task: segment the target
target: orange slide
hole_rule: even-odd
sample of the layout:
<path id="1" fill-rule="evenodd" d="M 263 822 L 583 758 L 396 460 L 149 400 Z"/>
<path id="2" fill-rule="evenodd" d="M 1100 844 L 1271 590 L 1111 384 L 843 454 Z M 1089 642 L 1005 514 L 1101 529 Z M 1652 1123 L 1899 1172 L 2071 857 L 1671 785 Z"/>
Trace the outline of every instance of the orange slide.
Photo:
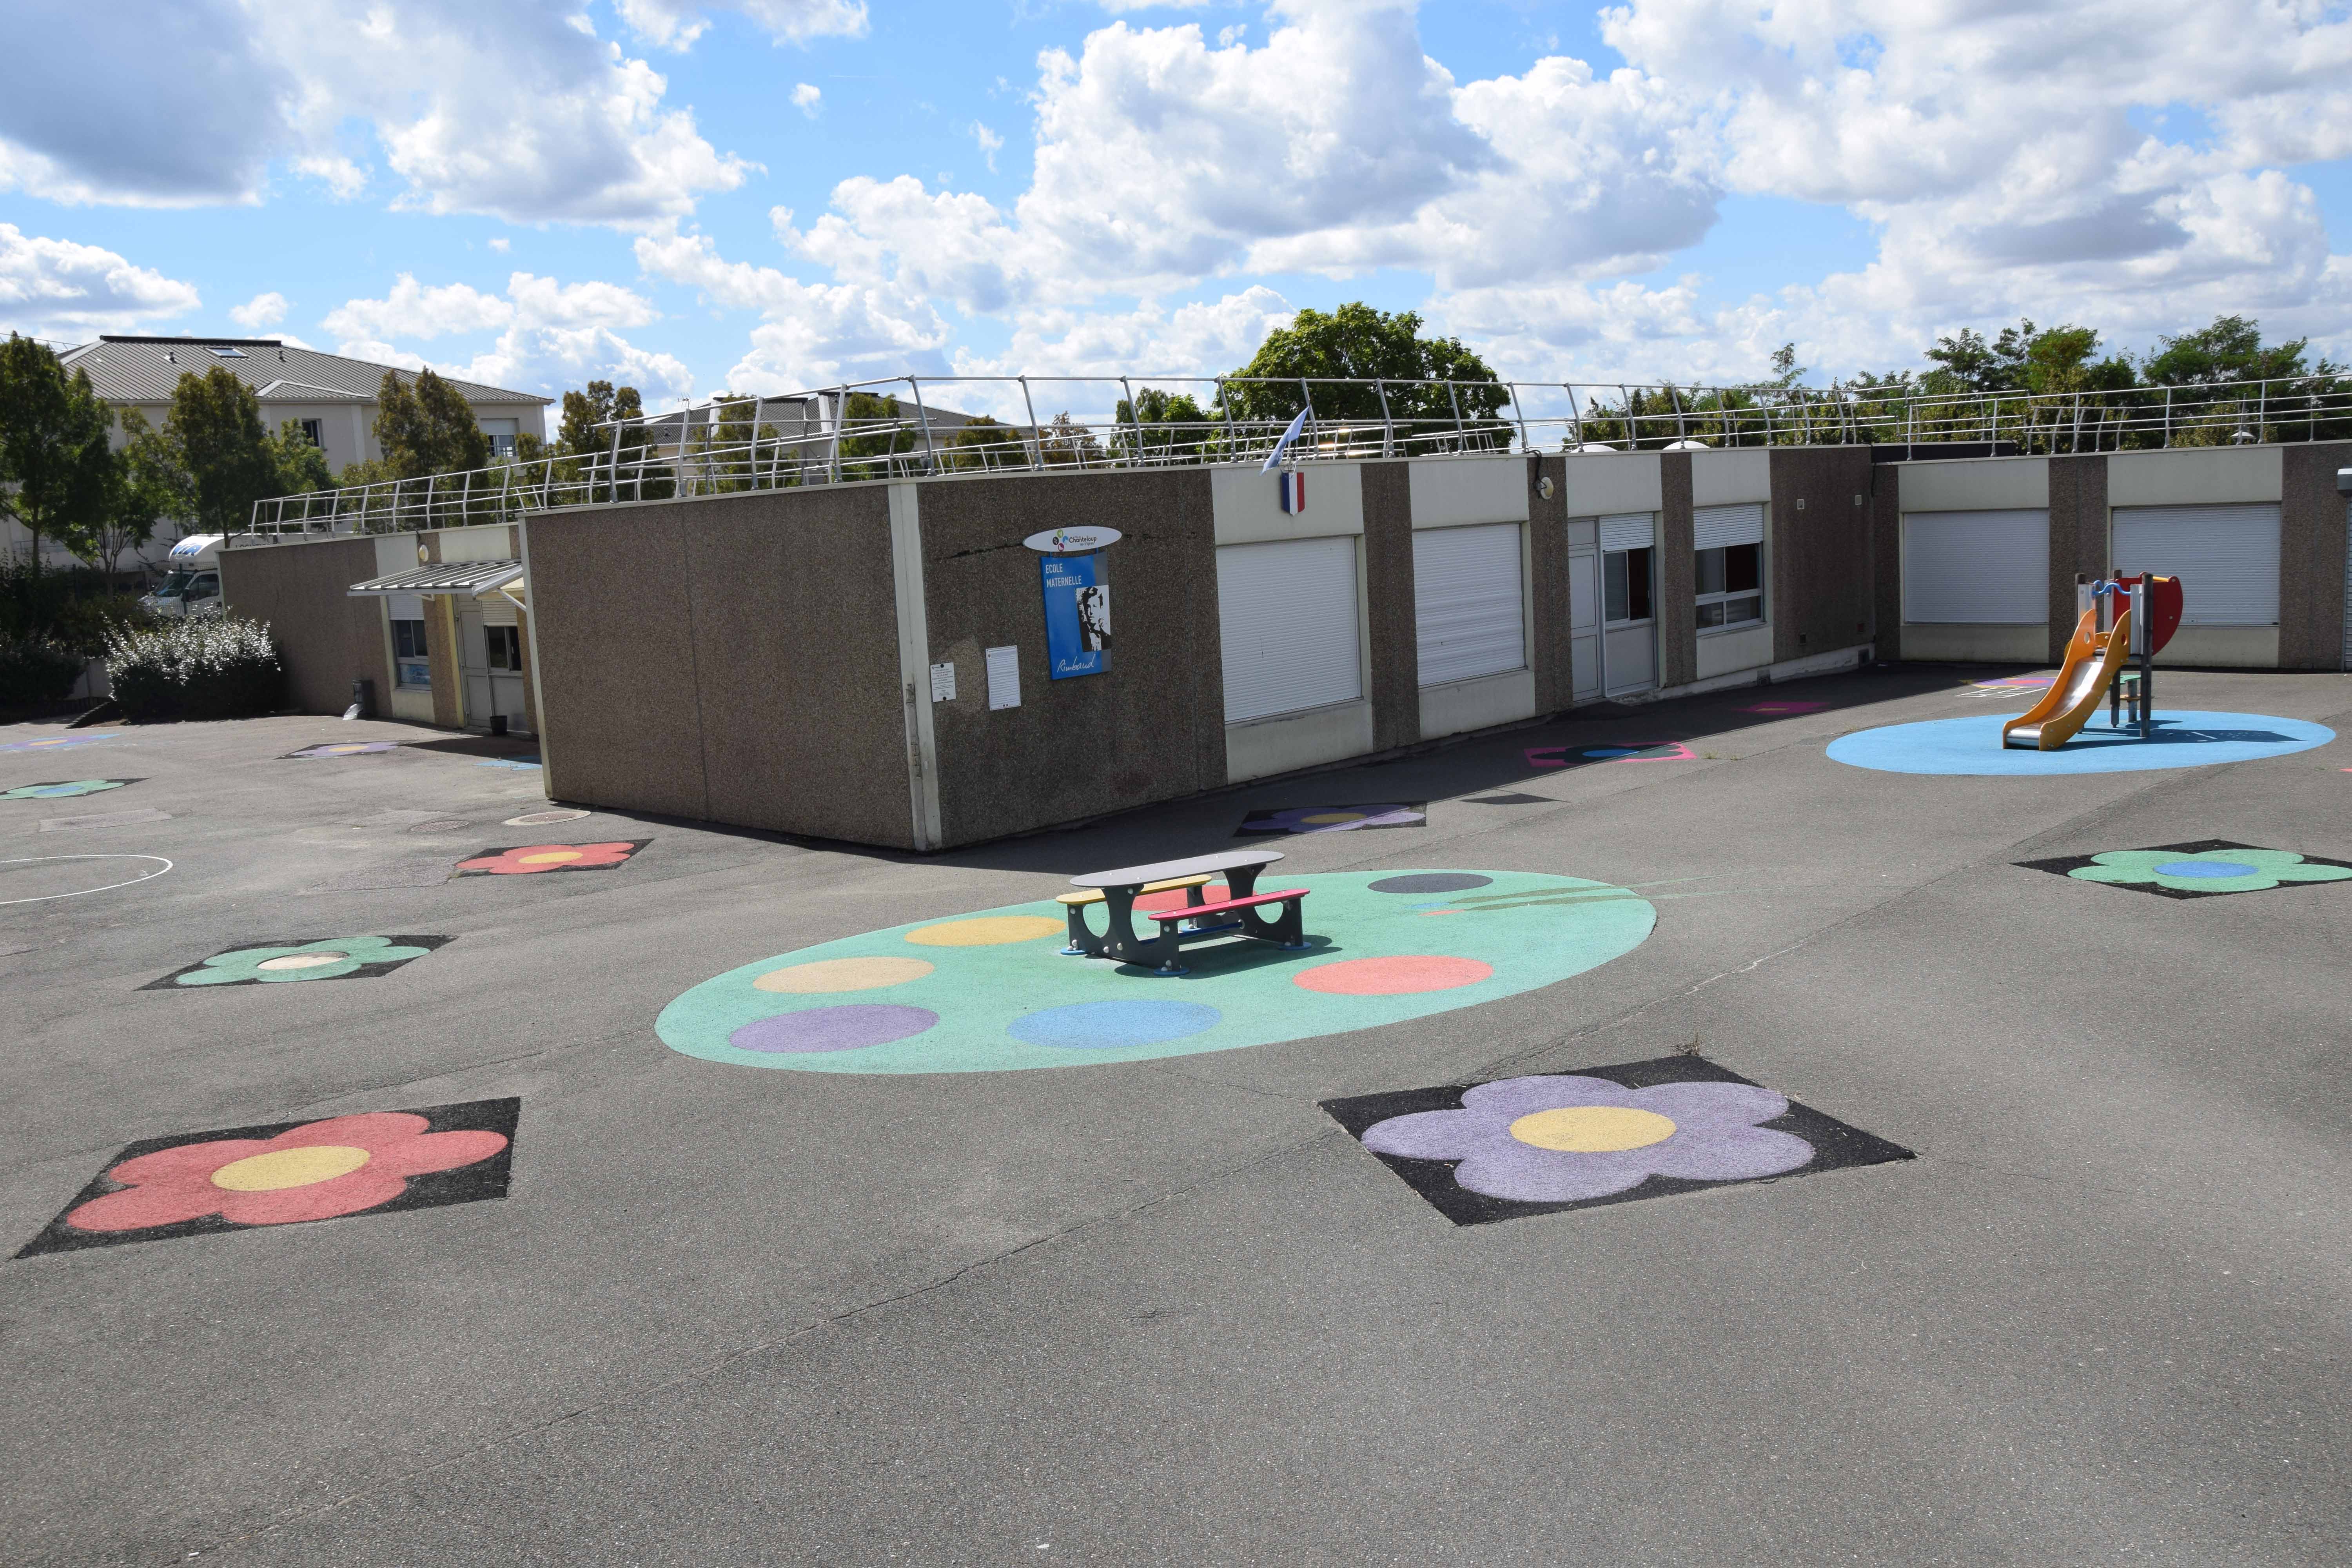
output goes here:
<path id="1" fill-rule="evenodd" d="M 2103 635 L 2096 629 L 2100 608 L 2095 603 L 2083 613 L 2067 649 L 2060 675 L 2042 700 L 2030 711 L 2002 726 L 2002 745 L 2009 749 L 2056 750 L 2075 735 L 2099 706 L 2129 651 L 2131 615 L 2127 609 L 2119 613 L 2115 626 Z"/>

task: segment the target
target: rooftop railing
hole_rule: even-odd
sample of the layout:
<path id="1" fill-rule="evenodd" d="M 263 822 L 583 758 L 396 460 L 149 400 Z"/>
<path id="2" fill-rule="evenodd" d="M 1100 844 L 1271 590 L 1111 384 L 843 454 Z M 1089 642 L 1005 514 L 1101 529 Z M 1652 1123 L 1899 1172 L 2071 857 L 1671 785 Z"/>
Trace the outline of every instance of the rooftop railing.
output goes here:
<path id="1" fill-rule="evenodd" d="M 1979 445 L 1986 453 L 2041 455 L 2352 438 L 2352 380 L 2327 377 L 2072 393 L 1927 393 L 1904 383 L 1817 389 L 1318 378 L 908 377 L 770 396 L 720 400 L 598 426 L 595 447 L 449 473 L 282 496 L 256 503 L 250 531 L 265 534 L 396 532 L 509 521 L 536 511 L 884 479 L 1263 463 L 1302 410 L 1304 433 L 1283 452 L 1287 462 L 1548 451 L 1581 453 L 1822 445 Z M 1108 413 L 1038 415 L 1039 401 L 1079 403 L 1116 386 L 1118 399 Z M 943 406 L 941 398 L 999 410 L 978 417 Z"/>

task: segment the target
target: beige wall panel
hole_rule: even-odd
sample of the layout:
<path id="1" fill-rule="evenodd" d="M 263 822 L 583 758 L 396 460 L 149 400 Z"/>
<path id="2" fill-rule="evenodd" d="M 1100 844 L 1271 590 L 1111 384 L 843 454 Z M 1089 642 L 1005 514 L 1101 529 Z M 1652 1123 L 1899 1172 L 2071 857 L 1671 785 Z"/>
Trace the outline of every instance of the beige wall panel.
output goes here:
<path id="1" fill-rule="evenodd" d="M 1525 521 L 1528 514 L 1528 460 L 1522 456 L 1417 459 L 1409 464 L 1412 528 L 1418 529 L 1484 522 Z"/>
<path id="2" fill-rule="evenodd" d="M 1694 507 L 1769 501 L 1771 497 L 1770 451 L 1765 447 L 1691 453 Z"/>
<path id="3" fill-rule="evenodd" d="M 1538 711 L 1534 672 L 1529 668 L 1420 690 L 1419 697 L 1420 722 L 1423 739 L 1462 733 L 1533 717 Z"/>
<path id="4" fill-rule="evenodd" d="M 2283 466 L 2280 447 L 2250 446 L 2240 447 L 2217 447 L 2110 454 L 2107 458 L 2107 503 L 2110 508 L 2157 505 L 2280 501 L 2283 495 Z"/>
<path id="5" fill-rule="evenodd" d="M 1725 674 L 1768 666 L 1774 662 L 1774 635 L 1771 626 L 1767 624 L 1739 630 L 1699 634 L 1696 643 L 1696 679 L 1705 680 Z"/>
<path id="6" fill-rule="evenodd" d="M 1219 545 L 1360 533 L 1363 531 L 1360 464 L 1349 462 L 1312 462 L 1300 468 L 1307 477 L 1307 510 L 1301 514 L 1282 512 L 1276 475 L 1240 465 L 1209 469 L 1215 542 Z"/>
<path id="7" fill-rule="evenodd" d="M 2179 627 L 2154 662 L 2159 667 L 2273 668 L 2279 667 L 2280 630 L 2278 626 L 2184 626 Z"/>
<path id="8" fill-rule="evenodd" d="M 512 560 L 517 558 L 509 525 L 500 524 L 442 530 L 438 532 L 440 562 L 451 563 Z"/>
<path id="9" fill-rule="evenodd" d="M 1907 660 L 1942 662 L 2045 663 L 2048 651 L 2047 627 L 2040 625 L 1948 625 L 1916 623 L 1901 626 L 1901 658 Z"/>
<path id="10" fill-rule="evenodd" d="M 1228 782 L 1237 783 L 1338 761 L 1369 752 L 1373 747 L 1372 706 L 1368 700 L 1360 700 L 1306 713 L 1225 727 L 1224 737 Z"/>
<path id="11" fill-rule="evenodd" d="M 1563 458 L 1562 493 L 1565 514 L 1570 517 L 1596 517 L 1614 514 L 1661 510 L 1664 503 L 1660 453 L 1616 453 L 1612 454 L 1569 454 Z"/>
<path id="12" fill-rule="evenodd" d="M 1977 510 L 2048 508 L 2050 504 L 2049 461 L 2046 458 L 2003 458 L 1899 464 L 1902 510 L 1910 511 Z"/>

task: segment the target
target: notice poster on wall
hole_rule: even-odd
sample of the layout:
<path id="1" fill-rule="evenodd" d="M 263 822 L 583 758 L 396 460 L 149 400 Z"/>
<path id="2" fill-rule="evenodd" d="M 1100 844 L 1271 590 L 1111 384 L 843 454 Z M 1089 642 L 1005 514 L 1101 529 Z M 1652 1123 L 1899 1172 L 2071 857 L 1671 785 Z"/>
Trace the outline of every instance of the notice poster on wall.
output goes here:
<path id="1" fill-rule="evenodd" d="M 1051 679 L 1059 679 L 1101 673 L 1108 669 L 1111 636 L 1109 593 L 1099 553 L 1070 556 L 1046 555 L 1040 559 Z"/>

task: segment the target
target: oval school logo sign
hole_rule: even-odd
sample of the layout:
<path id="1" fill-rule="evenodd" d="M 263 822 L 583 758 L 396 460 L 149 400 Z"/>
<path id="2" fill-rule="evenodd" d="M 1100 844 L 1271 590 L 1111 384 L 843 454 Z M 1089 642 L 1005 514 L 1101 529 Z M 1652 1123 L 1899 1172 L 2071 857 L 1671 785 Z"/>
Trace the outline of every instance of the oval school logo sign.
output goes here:
<path id="1" fill-rule="evenodd" d="M 1118 531 L 1108 528 L 1083 527 L 1056 529 L 1030 535 L 1023 542 L 1026 548 L 1041 553 L 1057 555 L 1091 553 L 1118 542 L 1122 537 Z"/>

